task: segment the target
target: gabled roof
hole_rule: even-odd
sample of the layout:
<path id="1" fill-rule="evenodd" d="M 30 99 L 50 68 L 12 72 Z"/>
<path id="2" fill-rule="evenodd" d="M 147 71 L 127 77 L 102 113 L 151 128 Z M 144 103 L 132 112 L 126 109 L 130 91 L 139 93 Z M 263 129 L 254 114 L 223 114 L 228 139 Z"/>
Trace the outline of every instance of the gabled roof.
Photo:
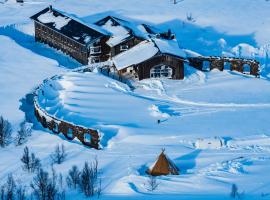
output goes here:
<path id="1" fill-rule="evenodd" d="M 147 170 L 147 173 L 153 176 L 166 175 L 172 174 L 173 175 L 179 175 L 179 170 L 177 166 L 170 160 L 164 152 L 164 150 L 162 150 L 162 151 L 155 163 Z"/>
<path id="2" fill-rule="evenodd" d="M 106 43 L 110 46 L 112 47 L 117 45 L 129 39 L 133 36 L 132 32 L 129 28 L 124 26 L 120 23 L 120 19 L 110 16 L 108 16 L 94 23 L 98 26 L 99 26 L 106 31 L 111 33 L 111 37 L 110 38 Z"/>
<path id="3" fill-rule="evenodd" d="M 48 7 L 36 14 L 31 17 L 30 18 L 40 23 L 45 25 L 54 30 L 84 45 L 87 45 L 91 43 L 97 39 L 103 36 L 107 36 L 110 34 L 109 33 L 101 29 L 97 26 L 93 25 L 88 25 L 60 11 L 50 7 Z"/>
<path id="4" fill-rule="evenodd" d="M 154 27 L 147 24 L 142 24 L 142 25 L 146 31 L 150 34 L 157 34 L 161 32 L 162 31 Z"/>
<path id="5" fill-rule="evenodd" d="M 121 70 L 130 66 L 141 63 L 150 58 L 156 55 L 159 51 L 158 49 L 152 41 L 150 41 L 146 40 L 133 47 L 126 51 L 119 54 L 112 58 L 114 64 L 117 69 L 117 70 Z"/>
<path id="6" fill-rule="evenodd" d="M 111 37 L 107 42 L 108 45 L 112 47 L 120 44 L 134 37 L 136 37 L 142 40 L 144 40 L 149 39 L 148 34 L 145 30 L 142 30 L 141 24 L 139 25 L 135 25 L 137 24 L 112 16 L 108 16 L 94 23 L 109 32 L 111 33 Z"/>
<path id="7" fill-rule="evenodd" d="M 138 64 L 143 62 L 153 57 L 159 53 L 162 54 L 167 54 L 176 57 L 184 59 L 186 58 L 186 56 L 185 52 L 181 49 L 180 49 L 176 40 L 169 40 L 157 38 L 153 38 L 155 39 L 145 40 L 143 41 L 137 45 L 113 57 L 112 60 L 117 70 L 121 70 L 130 66 Z"/>
<path id="8" fill-rule="evenodd" d="M 179 46 L 177 40 L 173 39 L 154 38 L 153 38 L 153 40 L 156 45 L 159 49 L 161 53 L 168 54 L 178 57 L 182 58 L 186 58 L 186 54 Z"/>

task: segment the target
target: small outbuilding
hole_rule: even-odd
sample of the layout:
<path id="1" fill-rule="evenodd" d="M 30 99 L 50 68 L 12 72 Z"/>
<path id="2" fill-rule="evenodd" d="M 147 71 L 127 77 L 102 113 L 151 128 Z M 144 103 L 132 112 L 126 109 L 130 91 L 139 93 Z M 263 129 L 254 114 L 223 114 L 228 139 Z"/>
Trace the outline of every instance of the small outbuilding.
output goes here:
<path id="1" fill-rule="evenodd" d="M 167 175 L 171 174 L 172 175 L 179 175 L 179 170 L 177 166 L 172 162 L 165 153 L 164 154 L 165 149 L 163 149 L 157 160 L 146 172 L 148 174 L 154 176 Z"/>

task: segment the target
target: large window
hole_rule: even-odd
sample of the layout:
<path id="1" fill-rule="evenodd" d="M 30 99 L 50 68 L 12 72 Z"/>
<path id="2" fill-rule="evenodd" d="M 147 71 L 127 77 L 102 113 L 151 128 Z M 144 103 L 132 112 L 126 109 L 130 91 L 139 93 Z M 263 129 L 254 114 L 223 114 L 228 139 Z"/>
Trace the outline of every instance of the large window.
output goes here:
<path id="1" fill-rule="evenodd" d="M 153 67 L 152 69 L 151 67 L 150 73 L 150 77 L 153 78 L 172 78 L 173 71 L 172 68 L 166 65 L 162 64 L 163 65 L 158 65 Z"/>

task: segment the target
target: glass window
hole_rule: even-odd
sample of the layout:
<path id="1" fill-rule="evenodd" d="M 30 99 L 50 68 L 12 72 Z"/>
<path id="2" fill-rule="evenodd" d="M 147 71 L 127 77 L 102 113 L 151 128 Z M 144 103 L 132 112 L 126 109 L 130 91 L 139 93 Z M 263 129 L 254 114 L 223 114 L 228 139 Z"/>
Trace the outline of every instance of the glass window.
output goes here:
<path id="1" fill-rule="evenodd" d="M 126 44 L 124 45 L 120 45 L 120 51 L 124 51 L 128 50 L 129 46 Z"/>
<path id="2" fill-rule="evenodd" d="M 94 47 L 90 47 L 90 54 L 94 54 L 101 53 L 101 46 L 98 46 Z"/>
<path id="3" fill-rule="evenodd" d="M 153 67 L 152 69 L 151 67 L 150 73 L 150 77 L 153 78 L 172 78 L 172 72 L 173 72 L 172 68 L 166 65 L 165 65 L 161 64 L 163 65 L 158 65 Z"/>

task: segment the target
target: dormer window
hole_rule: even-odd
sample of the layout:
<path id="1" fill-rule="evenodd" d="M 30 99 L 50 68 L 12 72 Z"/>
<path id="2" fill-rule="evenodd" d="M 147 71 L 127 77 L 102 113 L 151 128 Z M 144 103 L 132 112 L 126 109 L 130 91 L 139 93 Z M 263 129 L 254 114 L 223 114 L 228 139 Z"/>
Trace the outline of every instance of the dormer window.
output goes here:
<path id="1" fill-rule="evenodd" d="M 124 51 L 128 50 L 129 46 L 126 44 L 124 45 L 120 45 L 120 51 Z"/>
<path id="2" fill-rule="evenodd" d="M 101 53 L 101 46 L 98 46 L 94 47 L 90 47 L 90 54 L 93 55 L 91 54 L 96 54 Z"/>

